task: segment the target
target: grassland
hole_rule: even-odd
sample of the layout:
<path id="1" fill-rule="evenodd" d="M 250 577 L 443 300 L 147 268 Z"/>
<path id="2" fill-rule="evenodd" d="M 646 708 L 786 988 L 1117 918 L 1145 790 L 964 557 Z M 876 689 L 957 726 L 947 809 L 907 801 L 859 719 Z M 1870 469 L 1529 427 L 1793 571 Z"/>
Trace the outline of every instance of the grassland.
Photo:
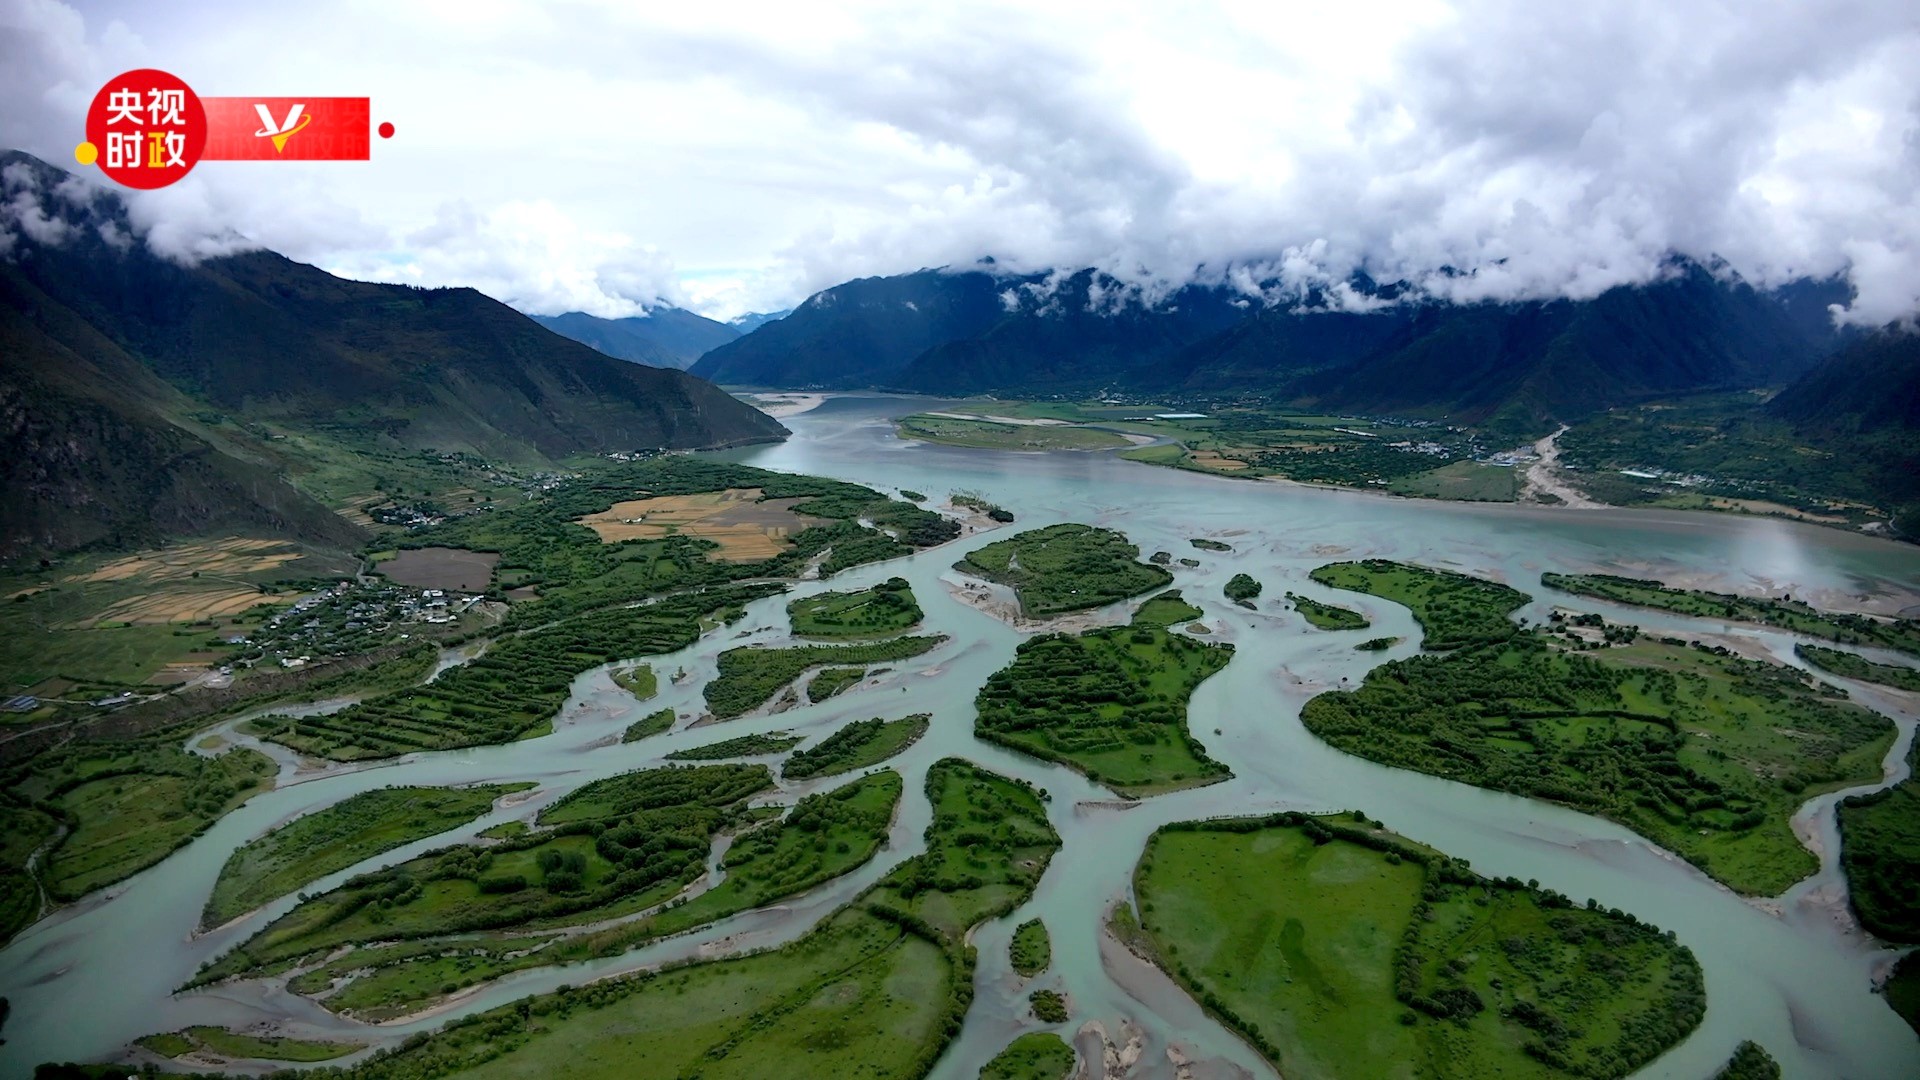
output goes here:
<path id="1" fill-rule="evenodd" d="M 972 999 L 973 956 L 964 943 L 967 929 L 1024 902 L 1059 843 L 1033 790 L 954 759 L 929 769 L 926 791 L 935 808 L 924 854 L 908 861 L 801 939 L 777 950 L 606 980 L 532 998 L 463 1020 L 342 1072 L 345 1080 L 390 1080 L 456 1072 L 483 1079 L 560 1077 L 569 1080 L 623 1080 L 634 1075 L 699 1076 L 706 1080 L 779 1076 L 793 1080 L 839 1080 L 845 1076 L 925 1076 L 953 1036 Z"/>
<path id="2" fill-rule="evenodd" d="M 1185 600 L 1180 590 L 1174 589 L 1153 596 L 1139 606 L 1132 615 L 1132 622 L 1139 625 L 1159 626 L 1164 627 L 1187 623 L 1202 617 L 1204 613 L 1201 609 Z"/>
<path id="3" fill-rule="evenodd" d="M 190 1053 L 206 1055 L 231 1060 L 259 1060 L 306 1063 L 330 1060 L 363 1049 L 359 1044 L 249 1035 L 218 1027 L 196 1026 L 177 1032 L 146 1036 L 135 1041 L 143 1047 L 168 1058 L 177 1058 Z"/>
<path id="4" fill-rule="evenodd" d="M 899 754 L 919 740 L 929 728 L 930 715 L 922 713 L 891 721 L 876 718 L 850 722 L 812 748 L 794 753 L 782 766 L 782 777 L 791 780 L 830 776 L 866 768 Z"/>
<path id="5" fill-rule="evenodd" d="M 1876 777 L 1894 733 L 1890 720 L 1825 695 L 1797 670 L 1681 646 L 1642 641 L 1587 655 L 1549 646 L 1542 635 L 1529 634 L 1442 657 L 1416 657 L 1375 668 L 1359 689 L 1316 696 L 1301 711 L 1305 727 L 1337 748 L 1376 762 L 1560 803 L 1614 820 L 1678 854 L 1741 894 L 1775 895 L 1816 868 L 1816 859 L 1795 838 L 1788 820 L 1805 798 Z"/>
<path id="6" fill-rule="evenodd" d="M 1010 957 L 1014 970 L 1022 976 L 1030 978 L 1044 971 L 1051 964 L 1050 937 L 1044 923 L 1037 918 L 1021 924 L 1016 930 L 1010 944 Z"/>
<path id="7" fill-rule="evenodd" d="M 667 755 L 668 760 L 683 761 L 705 761 L 783 753 L 802 741 L 802 737 L 783 732 L 775 732 L 742 736 L 673 752 Z"/>
<path id="8" fill-rule="evenodd" d="M 1057 1035 L 1050 1032 L 1022 1034 L 984 1067 L 979 1074 L 980 1080 L 1065 1080 L 1077 1060 L 1073 1049 Z"/>
<path id="9" fill-rule="evenodd" d="M 41 898 L 38 880 L 28 871 L 28 862 L 33 853 L 55 834 L 57 823 L 48 813 L 25 806 L 0 804 L 0 945 L 34 921 L 40 913 Z"/>
<path id="10" fill-rule="evenodd" d="M 897 576 L 866 590 L 825 593 L 792 601 L 787 608 L 794 633 L 799 636 L 831 639 L 884 637 L 906 632 L 921 622 L 923 614 L 907 581 Z"/>
<path id="11" fill-rule="evenodd" d="M 903 418 L 896 423 L 901 437 L 965 447 L 1021 451 L 1113 449 L 1130 445 L 1124 437 L 1105 430 L 1058 423 L 1008 423 L 990 419 L 979 419 L 921 413 Z"/>
<path id="12" fill-rule="evenodd" d="M 38 810 L 59 819 L 69 830 L 44 859 L 41 879 L 54 900 L 71 900 L 123 879 L 161 860 L 253 794 L 271 787 L 278 768 L 264 755 L 240 748 L 211 758 L 188 754 L 165 742 L 128 744 L 84 744 L 51 755 L 10 779 L 12 791 Z"/>
<path id="13" fill-rule="evenodd" d="M 1287 814 L 1264 820 L 1175 824 L 1158 831 L 1149 843 L 1134 874 L 1141 923 L 1161 964 L 1216 1016 L 1266 1056 L 1290 1080 L 1357 1077 L 1624 1077 L 1677 1043 L 1697 1025 L 1706 1009 L 1701 971 L 1688 950 L 1626 914 L 1573 907 L 1566 899 L 1513 880 L 1482 880 L 1460 864 L 1360 823 Z"/>
<path id="14" fill-rule="evenodd" d="M 1920 944 L 1920 779 L 1912 775 L 1898 784 L 1867 795 L 1848 797 L 1838 809 L 1842 840 L 1841 864 L 1847 878 L 1851 902 L 1864 928 L 1886 941 Z M 1909 752 L 1909 767 L 1920 768 L 1920 741 Z"/>
<path id="15" fill-rule="evenodd" d="M 1859 614 L 1826 612 L 1789 597 L 1778 599 L 1748 597 L 1700 590 L 1670 588 L 1657 581 L 1598 574 L 1570 575 L 1547 573 L 1542 575 L 1543 586 L 1618 603 L 1654 608 L 1697 617 L 1757 623 L 1843 644 L 1876 646 L 1920 656 L 1920 620 L 1883 620 Z"/>
<path id="16" fill-rule="evenodd" d="M 1371 625 L 1369 620 L 1360 613 L 1346 608 L 1320 602 L 1288 591 L 1286 598 L 1309 624 L 1319 629 L 1332 631 L 1364 629 Z"/>
<path id="17" fill-rule="evenodd" d="M 671 730 L 676 718 L 674 711 L 669 708 L 663 708 L 652 713 L 628 726 L 623 733 L 621 741 L 626 744 Z"/>
<path id="18" fill-rule="evenodd" d="M 1512 502 L 1516 500 L 1520 486 L 1519 468 L 1505 467 L 1468 460 L 1461 460 L 1436 469 L 1399 478 L 1386 486 L 1395 495 L 1453 501 L 1498 502 Z"/>
<path id="19" fill-rule="evenodd" d="M 1199 684 L 1228 664 L 1232 647 L 1197 642 L 1148 624 L 1101 629 L 1076 636 L 1047 633 L 1021 643 L 1011 664 L 992 675 L 976 697 L 976 735 L 1036 756 L 1066 764 L 1124 795 L 1147 795 L 1217 781 L 1231 772 L 1209 757 L 1187 728 L 1187 702 Z"/>
<path id="20" fill-rule="evenodd" d="M 1726 1065 L 1714 1076 L 1713 1080 L 1779 1080 L 1782 1074 L 1778 1065 L 1762 1047 L 1752 1041 L 1742 1041 Z"/>
<path id="21" fill-rule="evenodd" d="M 658 694 L 658 675 L 649 664 L 638 664 L 631 667 L 618 669 L 609 674 L 615 684 L 626 690 L 638 701 L 647 701 Z"/>
<path id="22" fill-rule="evenodd" d="M 1876 663 L 1845 650 L 1836 650 L 1796 643 L 1795 655 L 1815 668 L 1838 676 L 1870 682 L 1912 692 L 1920 692 L 1920 669 Z"/>
<path id="23" fill-rule="evenodd" d="M 202 928 L 217 926 L 325 876 L 402 845 L 440 833 L 481 816 L 500 797 L 533 784 L 498 784 L 463 788 L 398 787 L 366 791 L 281 826 L 235 850 L 224 865 L 201 917 Z"/>
<path id="24" fill-rule="evenodd" d="M 807 696 L 809 701 L 815 703 L 827 700 L 863 681 L 867 675 L 867 669 L 860 667 L 830 667 L 819 672 L 807 683 Z"/>
<path id="25" fill-rule="evenodd" d="M 1173 576 L 1161 568 L 1138 561 L 1138 548 L 1116 531 L 1069 523 L 1026 532 L 981 548 L 967 555 L 956 569 L 1014 588 L 1026 616 L 1035 618 L 1101 606 L 1148 592 L 1170 583 Z"/>
<path id="26" fill-rule="evenodd" d="M 1454 572 L 1382 560 L 1367 560 L 1332 564 L 1316 568 L 1310 575 L 1319 584 L 1377 595 L 1408 607 L 1423 631 L 1422 649 L 1443 650 L 1473 644 L 1505 640 L 1518 631 L 1509 615 L 1531 599 L 1526 594 L 1499 583 Z"/>
<path id="27" fill-rule="evenodd" d="M 839 666 L 902 660 L 926 653 L 946 640 L 945 636 L 913 636 L 867 643 L 774 648 L 745 646 L 724 651 L 718 659 L 718 675 L 702 691 L 709 708 L 716 717 L 726 719 L 740 716 L 766 703 L 780 690 L 811 669 L 831 665 Z"/>

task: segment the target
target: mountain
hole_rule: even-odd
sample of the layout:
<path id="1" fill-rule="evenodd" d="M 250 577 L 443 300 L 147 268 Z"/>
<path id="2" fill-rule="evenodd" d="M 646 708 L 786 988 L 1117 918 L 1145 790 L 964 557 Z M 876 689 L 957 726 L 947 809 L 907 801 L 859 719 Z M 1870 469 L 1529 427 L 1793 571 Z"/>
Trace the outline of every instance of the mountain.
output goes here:
<path id="1" fill-rule="evenodd" d="M 1857 337 L 1775 397 L 1767 405 L 1768 414 L 1792 425 L 1796 437 L 1837 456 L 1843 468 L 1862 474 L 1868 490 L 1888 504 L 1905 507 L 1895 518 L 1894 527 L 1909 538 L 1920 539 L 1920 330 L 1890 327 Z"/>
<path id="2" fill-rule="evenodd" d="M 857 279 L 816 293 L 787 316 L 706 354 L 689 371 L 717 383 L 795 388 L 858 388 L 883 382 L 918 355 L 939 344 L 984 333 L 1002 318 L 1001 283 L 987 272 L 925 269 L 906 275 Z"/>
<path id="3" fill-rule="evenodd" d="M 135 239 L 118 195 L 67 180 L 62 171 L 16 151 L 0 157 L 6 196 L 4 260 L 0 265 L 0 457 L 9 495 L 0 511 L 0 558 L 88 546 L 127 546 L 185 533 L 252 528 L 332 545 L 355 541 L 355 530 L 283 480 L 257 429 L 267 423 L 314 431 L 374 451 L 464 451 L 511 462 L 544 463 L 575 453 L 718 446 L 781 437 L 784 427 L 715 387 L 685 374 L 618 361 L 556 334 L 471 289 L 426 290 L 343 280 L 269 252 L 253 252 L 182 266 L 155 256 Z"/>
<path id="4" fill-rule="evenodd" d="M 790 308 L 774 312 L 747 313 L 728 320 L 728 324 L 738 330 L 743 335 L 751 332 L 768 323 L 780 320 L 790 314 L 794 310 Z"/>
<path id="5" fill-rule="evenodd" d="M 1150 306 L 1126 299 L 1114 280 L 1090 270 L 1064 275 L 995 276 L 990 270 L 934 271 L 851 282 L 817 294 L 784 320 L 712 352 L 692 370 L 720 381 L 770 386 L 902 389 L 934 394 L 1046 395 L 1105 391 L 1140 395 L 1255 395 L 1276 403 L 1352 412 L 1416 415 L 1536 431 L 1618 405 L 1665 395 L 1786 384 L 1836 344 L 1824 305 L 1846 297 L 1839 283 L 1802 283 L 1771 294 L 1678 260 L 1658 282 L 1611 290 L 1593 299 L 1464 304 L 1406 300 L 1396 287 L 1356 278 L 1355 290 L 1375 302 L 1365 311 L 1341 311 L 1313 294 L 1294 307 L 1264 306 L 1227 289 L 1189 286 Z"/>
<path id="6" fill-rule="evenodd" d="M 557 316 L 532 315 L 533 320 L 564 336 L 590 346 L 606 355 L 654 367 L 686 370 L 706 352 L 739 337 L 744 331 L 675 307 L 663 306 L 634 317 L 607 319 L 573 311 Z"/>

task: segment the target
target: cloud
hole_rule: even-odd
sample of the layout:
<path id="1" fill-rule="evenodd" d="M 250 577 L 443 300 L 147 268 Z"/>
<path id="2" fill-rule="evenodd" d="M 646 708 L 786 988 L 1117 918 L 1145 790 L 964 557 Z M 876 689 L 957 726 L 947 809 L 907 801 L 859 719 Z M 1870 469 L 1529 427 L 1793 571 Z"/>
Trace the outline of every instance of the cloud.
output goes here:
<path id="1" fill-rule="evenodd" d="M 286 26 L 249 5 L 213 2 L 185 10 L 111 1 L 80 14 L 51 0 L 0 0 L 2 140 L 66 162 L 88 97 L 110 73 L 141 63 L 171 68 L 204 93 L 363 92 L 400 131 L 367 165 L 204 166 L 180 186 L 133 200 L 157 241 L 184 255 L 252 241 L 343 273 L 430 284 L 471 284 L 521 306 L 619 312 L 655 302 L 692 303 L 715 315 L 784 307 L 839 280 L 994 257 L 1010 272 L 1100 266 L 1136 298 L 1160 298 L 1187 281 L 1233 282 L 1251 297 L 1285 304 L 1363 271 L 1455 300 L 1584 295 L 1656 277 L 1672 253 L 1710 261 L 1759 284 L 1845 273 L 1857 289 L 1846 319 L 1879 323 L 1920 308 L 1920 17 L 1909 0 L 1720 3 L 1637 0 L 1579 8 L 1504 0 L 1399 0 L 1364 6 L 1079 4 L 767 5 L 743 9 L 581 2 L 559 11 L 524 0 L 475 5 L 319 3 L 303 21 L 301 49 L 277 49 Z"/>

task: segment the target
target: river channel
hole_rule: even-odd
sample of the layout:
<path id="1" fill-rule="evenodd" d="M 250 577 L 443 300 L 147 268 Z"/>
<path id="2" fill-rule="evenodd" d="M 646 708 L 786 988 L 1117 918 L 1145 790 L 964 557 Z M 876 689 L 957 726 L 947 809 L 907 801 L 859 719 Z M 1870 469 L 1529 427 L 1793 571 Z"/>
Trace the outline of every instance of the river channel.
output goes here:
<path id="1" fill-rule="evenodd" d="M 1824 846 L 1821 872 L 1770 904 L 1746 901 L 1619 826 L 1546 804 L 1371 764 L 1326 747 L 1300 727 L 1299 707 L 1315 693 L 1357 684 L 1372 665 L 1415 652 L 1419 633 L 1402 607 L 1314 585 L 1307 572 L 1334 559 L 1388 557 L 1495 577 L 1536 596 L 1520 616 L 1539 622 L 1558 603 L 1689 636 L 1722 635 L 1792 664 L 1792 635 L 1557 596 L 1539 586 L 1540 572 L 1619 572 L 1726 590 L 1786 590 L 1823 606 L 1892 613 L 1920 595 L 1920 548 L 1780 519 L 1690 513 L 1451 504 L 1206 476 L 1129 462 L 1109 453 L 1013 453 L 902 442 L 887 419 L 929 403 L 849 394 L 787 419 L 790 441 L 726 453 L 729 460 L 933 495 L 973 490 L 1015 512 L 1018 522 L 907 558 L 800 585 L 795 595 L 907 577 L 944 645 L 828 702 L 619 745 L 624 726 L 663 705 L 691 715 L 723 649 L 786 639 L 785 596 L 753 604 L 746 620 L 652 663 L 662 676 L 660 698 L 637 704 L 599 668 L 580 677 L 550 736 L 505 746 L 419 755 L 359 768 L 305 769 L 282 750 L 280 787 L 249 802 L 163 862 L 28 929 L 0 954 L 0 993 L 12 1001 L 0 1077 L 26 1077 L 38 1061 L 106 1059 L 140 1035 L 204 1023 L 384 1043 L 523 996 L 692 955 L 715 955 L 789 940 L 919 849 L 929 812 L 920 788 L 928 765 L 954 754 L 1047 788 L 1051 820 L 1065 842 L 1028 905 L 978 930 L 977 996 L 962 1032 L 934 1071 L 939 1080 L 969 1080 L 1016 1032 L 1035 1029 L 1024 999 L 1037 986 L 1060 988 L 1072 1001 L 1066 1038 L 1090 1020 L 1117 1034 L 1129 1022 L 1145 1042 L 1132 1077 L 1173 1077 L 1170 1046 L 1214 1075 L 1275 1073 L 1162 977 L 1101 942 L 1104 911 L 1127 892 L 1130 870 L 1149 835 L 1166 821 L 1282 810 L 1362 810 L 1404 835 L 1470 861 L 1483 874 L 1532 878 L 1579 901 L 1591 897 L 1677 933 L 1705 968 L 1709 1011 L 1697 1033 L 1638 1075 L 1704 1080 L 1744 1038 L 1762 1042 L 1790 1077 L 1872 1080 L 1920 1076 L 1920 1040 L 1870 989 L 1894 956 L 1853 927 L 1837 867 L 1831 796 L 1802 809 L 1802 831 Z M 603 961 L 516 973 L 432 1015 L 376 1028 L 340 1019 L 270 982 L 242 982 L 174 995 L 195 970 L 293 906 L 292 897 L 198 937 L 197 916 L 229 852 L 278 824 L 373 786 L 534 780 L 534 797 L 311 885 L 312 892 L 536 811 L 587 781 L 657 763 L 668 752 L 738 734 L 785 730 L 816 740 L 850 719 L 931 712 L 930 733 L 892 764 L 907 780 L 889 848 L 864 869 L 794 901 Z M 1212 756 L 1233 767 L 1232 781 L 1124 805 L 1072 772 L 973 739 L 972 697 L 1026 635 L 949 594 L 960 553 L 1018 530 L 1066 521 L 1116 527 L 1141 547 L 1199 559 L 1198 569 L 1176 568 L 1176 582 L 1236 657 L 1194 695 L 1190 726 Z M 1031 984 L 1014 976 L 1004 948 L 1015 924 L 1038 915 L 1052 931 L 1054 966 Z M 1364 611 L 1373 628 L 1333 633 L 1310 629 L 1277 598 L 1289 590 Z M 1886 776 L 1899 779 L 1920 699 L 1834 679 L 1900 725 Z M 1266 583 L 1259 612 L 1224 601 L 1220 586 L 1242 570 Z M 1385 634 L 1405 639 L 1386 653 L 1355 652 L 1356 641 Z M 783 785 L 778 802 L 845 780 Z M 1193 550 L 1190 537 L 1218 538 L 1231 553 Z"/>

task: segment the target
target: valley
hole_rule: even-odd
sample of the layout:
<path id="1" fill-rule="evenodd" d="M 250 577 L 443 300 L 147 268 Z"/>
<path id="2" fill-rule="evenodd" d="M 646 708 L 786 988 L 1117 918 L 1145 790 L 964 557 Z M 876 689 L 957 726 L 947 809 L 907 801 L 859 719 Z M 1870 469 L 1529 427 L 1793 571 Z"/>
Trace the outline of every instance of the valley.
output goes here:
<path id="1" fill-rule="evenodd" d="M 1891 954 L 1850 926 L 1845 834 L 1883 868 L 1905 857 L 1899 830 L 1853 823 L 1837 803 L 1903 776 L 1916 705 L 1844 659 L 1807 674 L 1795 648 L 1827 648 L 1910 671 L 1895 623 L 1833 612 L 1832 597 L 1881 613 L 1914 603 L 1920 583 L 1908 548 L 1810 525 L 1692 514 L 1681 529 L 1645 512 L 1413 502 L 1146 467 L 1114 450 L 1035 453 L 903 441 L 870 419 L 934 405 L 838 396 L 787 419 L 797 437 L 779 446 L 632 462 L 586 463 L 516 506 L 404 528 L 385 549 L 488 552 L 488 622 L 462 623 L 445 665 L 385 660 L 316 697 L 278 691 L 151 729 L 94 794 L 40 795 L 99 768 L 99 725 L 14 813 L 35 847 L 77 814 L 89 863 L 65 862 L 69 896 L 111 871 L 121 883 L 22 928 L 0 964 L 0 991 L 14 1005 L 0 1064 L 85 1059 L 198 1062 L 212 1050 L 330 1058 L 352 1075 L 630 1075 L 634 1061 L 701 1061 L 701 1075 L 761 1075 L 774 1060 L 823 1078 L 861 1062 L 889 1075 L 1053 1077 L 1069 1068 L 1086 1021 L 1140 1043 L 1131 1077 L 1347 1075 L 1323 1062 L 1389 1040 L 1524 1075 L 1709 1076 L 1751 1038 L 1799 1076 L 1873 1075 L 1920 1062 L 1909 1028 L 1869 988 Z M 1373 943 L 1382 973 L 1341 968 L 1318 953 L 1357 907 L 1319 893 L 1316 857 L 1404 876 L 1409 906 L 1431 872 L 1447 881 L 1417 1000 L 1484 1005 L 1466 1019 L 1393 999 L 1396 931 Z M 576 522 L 626 500 L 752 490 L 809 518 L 755 563 L 696 533 L 606 539 Z M 171 840 L 118 851 L 114 785 L 195 783 L 178 762 L 246 763 Z M 1102 924 L 1114 904 L 1133 905 L 1167 972 L 1112 954 Z M 1236 898 L 1233 881 L 1301 892 L 1303 937 Z M 969 581 L 1005 591 L 1029 616 L 1078 624 L 1028 629 L 953 597 Z M 1258 980 L 1206 960 L 1219 941 L 1265 943 Z M 1797 1042 L 1782 1008 L 1853 1033 L 1842 1049 Z M 990 499 L 1016 523 L 933 513 L 950 492 Z M 383 790 L 444 791 L 432 815 L 378 812 Z M 1556 948 L 1584 973 L 1576 986 L 1528 982 Z M 1570 586 L 1633 565 L 1632 591 L 1590 596 Z M 1479 702 L 1474 724 L 1430 725 L 1454 700 Z M 1450 943 L 1488 933 L 1533 944 L 1463 952 Z M 1604 770 L 1618 805 L 1580 798 Z M 858 675 L 817 698 L 810 687 L 833 670 Z M 1259 863 L 1259 877 L 1206 876 Z"/>

